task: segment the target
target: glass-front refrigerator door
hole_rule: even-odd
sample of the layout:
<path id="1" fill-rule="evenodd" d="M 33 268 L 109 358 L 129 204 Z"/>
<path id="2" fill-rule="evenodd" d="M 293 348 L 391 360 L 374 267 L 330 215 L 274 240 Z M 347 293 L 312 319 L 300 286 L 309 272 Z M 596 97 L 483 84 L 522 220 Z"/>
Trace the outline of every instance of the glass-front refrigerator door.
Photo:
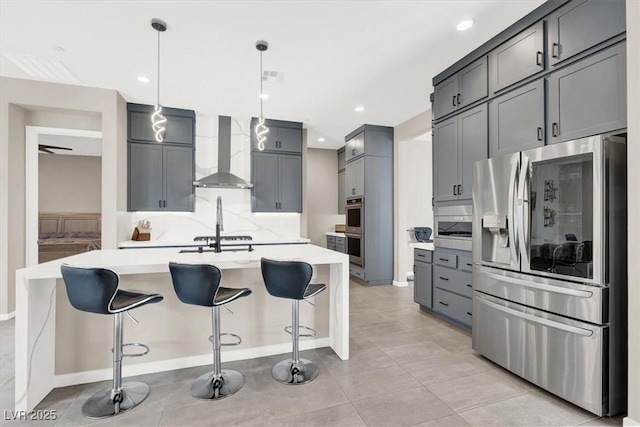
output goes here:
<path id="1" fill-rule="evenodd" d="M 519 224 L 520 245 L 523 272 L 581 282 L 604 283 L 603 270 L 603 202 L 602 139 L 597 136 L 544 147 L 523 152 L 517 202 L 521 212 Z"/>

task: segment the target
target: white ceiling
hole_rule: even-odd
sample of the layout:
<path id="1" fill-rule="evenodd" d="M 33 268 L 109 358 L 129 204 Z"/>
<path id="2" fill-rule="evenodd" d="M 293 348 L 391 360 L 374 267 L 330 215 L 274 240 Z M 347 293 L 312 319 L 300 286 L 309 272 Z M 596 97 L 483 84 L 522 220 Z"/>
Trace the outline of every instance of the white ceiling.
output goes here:
<path id="1" fill-rule="evenodd" d="M 50 149 L 59 155 L 95 156 L 101 156 L 101 150 L 102 140 L 99 138 L 72 136 L 61 135 L 41 134 L 38 140 L 39 144 L 49 145 L 61 147 L 71 148 L 71 151 Z M 42 153 L 43 155 L 47 155 L 49 153 Z"/>
<path id="2" fill-rule="evenodd" d="M 34 55 L 43 58 L 61 60 L 84 85 L 116 89 L 130 102 L 154 103 L 156 96 L 156 32 L 150 26 L 150 18 L 159 17 L 167 22 L 168 30 L 161 35 L 161 103 L 166 106 L 191 109 L 206 116 L 229 115 L 247 118 L 259 114 L 259 55 L 254 46 L 258 39 L 268 40 L 270 47 L 264 55 L 264 68 L 285 73 L 283 82 L 266 84 L 265 117 L 302 121 L 308 130 L 309 147 L 336 148 L 344 144 L 344 135 L 364 123 L 394 126 L 428 109 L 432 77 L 541 4 L 542 0 L 462 1 L 215 1 L 15 1 L 1 0 L 0 5 L 0 49 L 2 53 Z M 2 55 L 0 75 L 22 78 L 29 76 Z M 455 30 L 456 23 L 466 15 L 475 18 L 477 25 L 463 33 Z M 138 83 L 138 74 L 151 78 L 151 84 Z M 364 112 L 354 112 L 355 105 L 365 106 Z"/>

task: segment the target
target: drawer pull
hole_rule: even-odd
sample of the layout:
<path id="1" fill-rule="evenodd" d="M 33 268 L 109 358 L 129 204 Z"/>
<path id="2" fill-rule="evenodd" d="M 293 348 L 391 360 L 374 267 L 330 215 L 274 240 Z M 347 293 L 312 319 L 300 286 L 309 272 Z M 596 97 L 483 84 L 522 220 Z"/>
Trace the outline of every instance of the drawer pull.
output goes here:
<path id="1" fill-rule="evenodd" d="M 466 284 L 467 287 L 472 288 L 472 285 L 470 284 Z"/>
<path id="2" fill-rule="evenodd" d="M 424 258 L 427 256 L 423 254 L 419 254 L 416 256 Z"/>
<path id="3" fill-rule="evenodd" d="M 467 315 L 472 316 L 472 313 L 470 312 L 466 312 Z"/>
<path id="4" fill-rule="evenodd" d="M 449 279 L 444 277 L 439 276 L 440 279 L 445 281 L 449 281 Z"/>
<path id="5" fill-rule="evenodd" d="M 466 266 L 471 267 L 474 265 L 471 263 L 466 263 Z"/>
<path id="6" fill-rule="evenodd" d="M 439 301 L 439 304 L 444 305 L 442 306 L 447 306 L 448 308 L 449 304 L 441 301 Z"/>
<path id="7" fill-rule="evenodd" d="M 439 258 L 440 261 L 446 262 L 450 261 L 446 258 Z"/>

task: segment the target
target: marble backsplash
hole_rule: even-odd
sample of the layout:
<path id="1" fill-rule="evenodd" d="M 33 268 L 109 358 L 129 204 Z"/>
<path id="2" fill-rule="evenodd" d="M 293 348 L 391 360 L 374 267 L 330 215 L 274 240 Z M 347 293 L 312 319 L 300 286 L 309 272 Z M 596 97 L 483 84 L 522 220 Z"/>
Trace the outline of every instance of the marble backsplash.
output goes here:
<path id="1" fill-rule="evenodd" d="M 141 220 L 148 220 L 151 224 L 151 239 L 165 241 L 188 241 L 199 235 L 215 235 L 216 201 L 218 195 L 222 196 L 223 212 L 224 234 L 248 234 L 257 239 L 292 238 L 300 238 L 300 213 L 251 213 L 251 191 L 246 189 L 195 188 L 195 212 L 133 212 L 131 216 L 131 230 Z M 218 117 L 212 118 L 197 116 L 196 123 L 196 180 L 217 171 L 218 143 Z M 233 118 L 231 133 L 231 172 L 249 182 L 251 181 L 250 138 L 250 118 Z"/>

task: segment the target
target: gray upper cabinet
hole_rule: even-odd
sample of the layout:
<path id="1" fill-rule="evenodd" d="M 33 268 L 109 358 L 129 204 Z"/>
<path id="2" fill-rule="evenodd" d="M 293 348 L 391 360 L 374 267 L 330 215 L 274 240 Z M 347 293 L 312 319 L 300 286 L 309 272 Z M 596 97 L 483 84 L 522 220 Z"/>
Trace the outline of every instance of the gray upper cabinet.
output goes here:
<path id="1" fill-rule="evenodd" d="M 254 186 L 252 190 L 252 212 L 302 212 L 302 155 L 290 155 L 261 152 L 253 152 L 252 157 L 252 182 Z"/>
<path id="2" fill-rule="evenodd" d="M 346 165 L 346 184 L 347 191 L 346 198 L 365 196 L 365 159 L 362 157 Z"/>
<path id="3" fill-rule="evenodd" d="M 434 95 L 434 119 L 437 119 L 453 112 L 458 109 L 488 96 L 488 80 L 487 57 L 483 56 L 467 66 L 454 75 L 448 78 L 435 86 Z"/>
<path id="4" fill-rule="evenodd" d="M 551 14 L 548 19 L 549 25 L 549 35 L 548 40 L 550 63 L 553 66 L 574 56 L 615 36 L 624 32 L 626 28 L 625 17 L 625 0 L 575 0 L 568 3 Z"/>
<path id="5" fill-rule="evenodd" d="M 488 151 L 488 116 L 486 104 L 481 104 L 454 117 L 437 124 L 434 128 L 433 149 L 434 201 L 439 202 L 464 199 L 471 199 L 472 185 L 472 166 L 475 161 L 486 159 Z"/>
<path id="6" fill-rule="evenodd" d="M 343 147 L 338 150 L 337 151 L 337 164 L 338 172 L 344 171 L 346 167 L 346 149 L 347 148 Z"/>
<path id="7" fill-rule="evenodd" d="M 128 187 L 127 202 L 129 211 L 194 211 L 195 190 L 193 185 L 194 177 L 195 113 L 191 111 L 164 107 L 163 112 L 167 120 L 164 141 L 158 144 L 151 128 L 151 115 L 154 109 L 151 105 L 134 104 L 128 103 L 127 107 L 128 117 Z"/>
<path id="8" fill-rule="evenodd" d="M 544 146 L 545 131 L 544 108 L 544 79 L 541 79 L 490 101 L 489 113 L 490 131 L 490 156 L 493 157 L 532 148 Z"/>
<path id="9" fill-rule="evenodd" d="M 345 162 L 348 162 L 364 154 L 364 132 L 361 132 L 351 138 L 346 142 L 345 151 Z"/>
<path id="10" fill-rule="evenodd" d="M 497 92 L 510 86 L 545 69 L 544 21 L 541 21 L 507 41 L 495 49 L 490 52 L 491 84 L 492 92 Z"/>
<path id="11" fill-rule="evenodd" d="M 548 127 L 550 135 L 549 143 L 555 143 L 619 129 L 625 128 L 627 123 L 626 100 L 626 43 L 620 43 L 551 74 L 548 80 L 549 93 L 548 108 Z"/>
<path id="12" fill-rule="evenodd" d="M 252 118 L 250 127 L 251 131 L 251 142 L 252 150 L 257 151 L 277 152 L 298 153 L 302 153 L 302 123 L 269 119 L 265 119 L 265 124 L 270 131 L 265 135 L 264 150 L 259 150 L 258 142 L 256 138 L 254 129 L 258 122 L 258 118 Z"/>
<path id="13" fill-rule="evenodd" d="M 346 171 L 341 171 L 343 172 L 338 173 L 338 214 L 346 214 L 346 206 L 347 190 L 346 175 Z"/>

